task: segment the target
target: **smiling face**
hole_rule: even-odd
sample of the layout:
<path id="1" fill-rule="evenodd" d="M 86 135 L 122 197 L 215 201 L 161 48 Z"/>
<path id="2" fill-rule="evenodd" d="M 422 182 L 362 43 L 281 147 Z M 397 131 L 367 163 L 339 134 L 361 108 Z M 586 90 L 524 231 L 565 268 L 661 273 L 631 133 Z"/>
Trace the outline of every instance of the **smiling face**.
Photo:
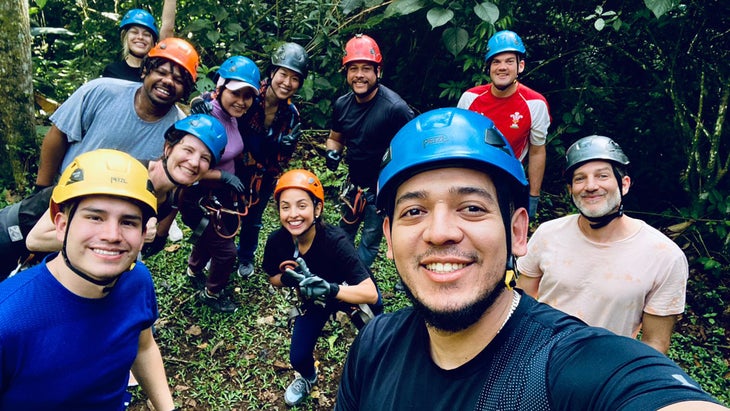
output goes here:
<path id="1" fill-rule="evenodd" d="M 627 194 L 630 184 L 630 179 L 627 175 L 621 178 L 622 187 L 619 186 L 611 163 L 604 161 L 589 161 L 574 170 L 570 188 L 574 203 L 581 213 L 588 217 L 602 217 L 618 210 L 623 195 Z"/>
<path id="2" fill-rule="evenodd" d="M 502 90 L 506 89 L 514 83 L 518 76 L 524 70 L 524 60 L 518 58 L 518 54 L 511 52 L 506 52 L 498 54 L 492 58 L 489 67 L 489 75 L 492 83 L 497 89 Z"/>
<path id="3" fill-rule="evenodd" d="M 212 154 L 206 145 L 199 139 L 191 134 L 187 134 L 176 144 L 172 146 L 166 145 L 165 151 L 166 157 L 166 166 L 168 171 L 175 181 L 183 185 L 189 186 L 198 181 L 210 169 Z"/>
<path id="4" fill-rule="evenodd" d="M 134 263 L 143 244 L 145 225 L 140 207 L 123 198 L 101 195 L 84 196 L 77 204 L 70 223 L 68 212 L 61 212 L 55 215 L 56 234 L 59 241 L 64 241 L 68 258 L 75 267 L 95 279 L 102 280 L 113 278 L 125 271 Z"/>
<path id="5" fill-rule="evenodd" d="M 470 169 L 445 168 L 423 172 L 412 177 L 400 185 L 396 192 L 393 215 L 384 221 L 384 231 L 388 247 L 387 256 L 392 258 L 414 304 L 424 315 L 428 323 L 437 328 L 448 331 L 458 331 L 475 324 L 503 289 L 507 254 L 505 230 L 498 203 L 496 188 L 486 173 Z M 519 256 L 525 252 L 527 218 L 524 209 L 519 209 L 512 218 L 512 251 Z"/>
<path id="6" fill-rule="evenodd" d="M 288 188 L 280 193 L 278 202 L 279 208 L 279 216 L 281 224 L 293 237 L 297 237 L 303 234 L 309 234 L 314 235 L 314 230 L 309 230 L 322 211 L 322 204 L 318 202 L 316 207 L 308 191 L 297 188 Z"/>
<path id="7" fill-rule="evenodd" d="M 292 97 L 299 89 L 301 85 L 301 76 L 297 73 L 289 69 L 283 67 L 279 67 L 271 74 L 271 84 L 267 92 L 273 92 L 278 100 L 286 100 Z"/>
<path id="8" fill-rule="evenodd" d="M 372 63 L 368 62 L 352 62 L 347 64 L 346 69 L 346 75 L 347 83 L 351 88 L 354 94 L 360 98 L 368 98 L 377 85 L 378 81 L 378 73 L 379 69 Z"/>
<path id="9" fill-rule="evenodd" d="M 149 100 L 153 105 L 165 107 L 170 107 L 175 103 L 184 97 L 185 93 L 183 70 L 180 66 L 171 62 L 166 62 L 144 74 L 143 79 L 143 89 Z"/>
<path id="10" fill-rule="evenodd" d="M 255 94 L 255 90 L 250 87 L 246 87 L 233 91 L 224 86 L 219 88 L 221 106 L 227 113 L 233 117 L 238 118 L 242 117 L 252 105 Z"/>
<path id="11" fill-rule="evenodd" d="M 130 54 L 141 59 L 149 52 L 154 45 L 154 37 L 151 31 L 141 26 L 133 25 L 127 29 L 125 37 L 126 47 Z"/>

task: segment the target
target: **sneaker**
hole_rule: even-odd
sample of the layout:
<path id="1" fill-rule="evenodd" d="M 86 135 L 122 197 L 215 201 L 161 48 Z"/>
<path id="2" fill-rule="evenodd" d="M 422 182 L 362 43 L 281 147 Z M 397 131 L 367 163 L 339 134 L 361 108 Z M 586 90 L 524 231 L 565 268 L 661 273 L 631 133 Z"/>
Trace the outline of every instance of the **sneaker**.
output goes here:
<path id="1" fill-rule="evenodd" d="M 239 264 L 237 271 L 237 274 L 239 278 L 243 279 L 247 279 L 253 274 L 254 270 L 254 266 L 253 262 L 247 262 Z"/>
<path id="2" fill-rule="evenodd" d="M 194 272 L 188 266 L 187 271 L 187 276 L 190 283 L 193 288 L 197 290 L 201 290 L 204 289 L 206 282 L 206 275 L 202 272 Z"/>
<path id="3" fill-rule="evenodd" d="M 294 406 L 298 405 L 309 395 L 316 380 L 316 375 L 314 381 L 310 381 L 298 375 L 297 378 L 288 386 L 284 395 L 285 403 L 289 406 Z"/>
<path id="4" fill-rule="evenodd" d="M 215 311 L 223 313 L 231 313 L 235 312 L 238 308 L 233 301 L 231 301 L 230 297 L 223 292 L 216 294 L 210 294 L 206 288 L 202 289 L 198 296 L 200 301 L 207 305 Z"/>

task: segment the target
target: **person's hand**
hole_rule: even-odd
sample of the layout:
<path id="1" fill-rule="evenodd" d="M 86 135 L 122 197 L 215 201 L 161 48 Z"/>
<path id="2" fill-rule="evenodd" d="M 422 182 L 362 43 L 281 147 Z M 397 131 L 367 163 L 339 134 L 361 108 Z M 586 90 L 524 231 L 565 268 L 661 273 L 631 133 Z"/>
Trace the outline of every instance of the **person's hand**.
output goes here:
<path id="1" fill-rule="evenodd" d="M 242 181 L 235 175 L 229 172 L 221 170 L 221 181 L 230 186 L 234 190 L 239 193 L 244 193 L 246 190 L 246 188 Z"/>
<path id="2" fill-rule="evenodd" d="M 296 271 L 288 267 L 281 275 L 280 280 L 283 285 L 294 288 L 298 287 L 300 282 L 302 282 L 306 277 L 304 274 L 296 272 Z"/>
<path id="3" fill-rule="evenodd" d="M 336 171 L 342 158 L 342 154 L 334 150 L 328 150 L 326 153 L 326 165 L 328 169 L 332 171 Z"/>
<path id="4" fill-rule="evenodd" d="M 290 157 L 293 153 L 295 149 L 301 134 L 301 123 L 297 123 L 293 128 L 289 134 L 283 135 L 280 137 L 279 144 L 279 150 L 282 155 L 286 157 Z"/>
<path id="5" fill-rule="evenodd" d="M 158 253 L 164 249 L 167 240 L 167 236 L 157 236 L 157 234 L 152 242 L 145 243 L 142 249 L 142 258 L 148 258 Z"/>
<path id="6" fill-rule="evenodd" d="M 536 212 L 538 205 L 540 196 L 534 196 L 530 195 L 529 198 L 528 215 L 530 219 L 532 219 L 536 216 Z"/>
<path id="7" fill-rule="evenodd" d="M 213 107 L 211 103 L 200 96 L 198 96 L 191 100 L 190 107 L 191 114 L 203 114 L 210 115 Z"/>
<path id="8" fill-rule="evenodd" d="M 318 276 L 314 275 L 306 278 L 299 283 L 299 288 L 301 293 L 305 298 L 313 300 L 323 300 L 335 298 L 339 291 L 339 285 L 335 283 L 330 283 Z"/>

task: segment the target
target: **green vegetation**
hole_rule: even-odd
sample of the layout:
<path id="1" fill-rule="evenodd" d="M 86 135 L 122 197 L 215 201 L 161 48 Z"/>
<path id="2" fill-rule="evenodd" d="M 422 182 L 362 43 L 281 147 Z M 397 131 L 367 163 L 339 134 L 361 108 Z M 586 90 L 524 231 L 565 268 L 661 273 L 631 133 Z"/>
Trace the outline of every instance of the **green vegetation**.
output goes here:
<path id="1" fill-rule="evenodd" d="M 307 129 L 295 161 L 318 173 L 328 188 L 327 220 L 336 224 L 335 194 L 343 175 L 325 170 L 320 155 L 333 99 L 345 91 L 340 66 L 342 44 L 356 32 L 367 32 L 380 42 L 385 64 L 383 82 L 397 91 L 419 112 L 442 106 L 453 106 L 464 89 L 488 80 L 482 66 L 486 40 L 494 31 L 509 28 L 521 34 L 529 52 L 523 82 L 548 97 L 553 119 L 549 137 L 547 172 L 537 222 L 570 212 L 561 177 L 564 151 L 576 139 L 591 134 L 606 134 L 619 142 L 632 160 L 631 174 L 635 183 L 626 199 L 628 212 L 666 231 L 685 251 L 691 264 L 687 312 L 677 327 L 669 355 L 714 395 L 730 405 L 730 223 L 730 140 L 725 122 L 730 92 L 730 2 L 715 0 L 621 2 L 613 5 L 573 0 L 524 2 L 509 0 L 479 3 L 435 0 L 280 0 L 275 2 L 262 0 L 178 0 L 177 32 L 197 46 L 203 61 L 199 91 L 211 86 L 209 76 L 228 54 L 246 54 L 266 68 L 270 52 L 280 40 L 295 41 L 307 47 L 314 64 L 297 100 Z M 285 409 L 281 395 L 293 376 L 288 367 L 289 330 L 285 321 L 289 304 L 283 292 L 270 293 L 262 272 L 247 282 L 237 282 L 236 300 L 243 306 L 232 316 L 217 315 L 196 304 L 184 275 L 189 246 L 179 242 L 149 261 L 158 287 L 161 317 L 157 331 L 176 398 L 187 409 Z M 33 86 L 40 95 L 61 102 L 83 82 L 98 76 L 105 64 L 119 57 L 118 17 L 132 7 L 147 7 L 159 17 L 163 2 L 92 0 L 82 2 L 34 0 L 30 9 L 33 40 Z M 301 409 L 331 409 L 336 393 L 336 382 L 354 328 L 345 318 L 329 324 L 317 350 L 322 378 L 318 397 L 308 400 Z M 402 295 L 391 293 L 398 277 L 389 261 L 378 258 L 374 266 L 389 311 L 407 304 Z M 11 150 L 31 182 L 36 169 L 39 140 L 32 135 L 24 145 L 7 147 L 0 134 L 0 150 Z M 1 205 L 24 196 L 8 173 L 0 176 Z M 279 223 L 273 214 L 268 214 L 260 242 Z M 38 110 L 38 124 L 47 127 L 46 112 Z M 132 409 L 145 409 L 138 399 Z"/>

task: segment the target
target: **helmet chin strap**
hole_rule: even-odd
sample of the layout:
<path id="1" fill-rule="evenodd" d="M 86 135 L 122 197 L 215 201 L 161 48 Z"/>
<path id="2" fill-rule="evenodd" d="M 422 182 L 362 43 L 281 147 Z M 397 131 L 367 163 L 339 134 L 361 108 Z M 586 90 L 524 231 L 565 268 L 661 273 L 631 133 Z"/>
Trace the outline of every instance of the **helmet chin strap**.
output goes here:
<path id="1" fill-rule="evenodd" d="M 123 273 L 129 271 L 134 267 L 134 263 L 126 270 L 111 278 L 100 280 L 92 277 L 82 271 L 70 262 L 66 249 L 66 247 L 71 221 L 76 211 L 76 205 L 74 205 L 70 211 L 69 214 L 68 222 L 61 251 L 65 263 L 71 271 L 83 279 L 96 285 L 105 287 L 101 290 L 105 293 L 109 293 L 116 283 L 116 282 Z"/>
<path id="2" fill-rule="evenodd" d="M 164 155 L 166 156 L 163 156 L 162 161 L 163 169 L 168 179 L 176 186 L 182 186 L 182 184 L 173 178 L 171 174 L 168 169 L 167 160 L 168 160 L 168 156 Z"/>

